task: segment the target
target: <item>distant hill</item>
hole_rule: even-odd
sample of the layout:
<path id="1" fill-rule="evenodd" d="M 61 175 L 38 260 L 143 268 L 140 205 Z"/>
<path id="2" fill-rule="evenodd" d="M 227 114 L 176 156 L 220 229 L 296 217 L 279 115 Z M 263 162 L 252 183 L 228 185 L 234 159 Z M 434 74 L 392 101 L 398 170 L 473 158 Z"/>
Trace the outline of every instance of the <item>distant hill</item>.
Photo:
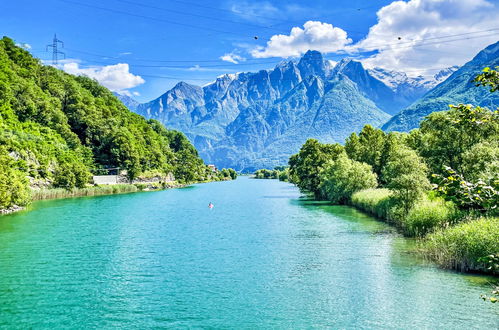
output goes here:
<path id="1" fill-rule="evenodd" d="M 4 171 L 10 171 L 24 183 L 25 178 L 29 177 L 33 184 L 37 182 L 68 188 L 85 185 L 89 180 L 90 175 L 103 168 L 119 168 L 127 171 L 130 179 L 145 172 L 163 174 L 173 172 L 178 179 L 189 181 L 205 174 L 206 167 L 193 146 L 182 133 L 165 129 L 159 122 L 146 119 L 130 111 L 107 89 L 90 78 L 70 75 L 51 66 L 43 65 L 26 51 L 16 46 L 11 39 L 4 37 L 0 42 L 0 136 L 0 168 Z"/>
<path id="2" fill-rule="evenodd" d="M 219 77 L 212 83 L 202 87 L 181 82 L 158 98 L 148 103 L 130 106 L 132 110 L 148 118 L 157 119 L 168 127 L 183 131 L 194 144 L 205 161 L 221 167 L 233 167 L 237 169 L 250 171 L 259 168 L 285 164 L 290 155 L 297 152 L 307 138 L 314 137 L 326 142 L 342 142 L 353 131 L 358 131 L 366 124 L 380 126 L 401 109 L 420 97 L 432 87 L 431 82 L 420 77 L 410 78 L 399 72 L 365 69 L 359 61 L 344 60 L 335 65 L 323 58 L 321 52 L 309 51 L 298 61 L 283 61 L 273 69 L 250 73 L 227 74 Z M 122 97 L 123 101 L 130 105 L 129 97 Z"/>
<path id="3" fill-rule="evenodd" d="M 447 110 L 449 104 L 458 104 L 460 103 L 477 105 L 494 109 L 499 105 L 499 95 L 496 93 L 490 93 L 486 87 L 476 87 L 472 80 L 487 66 L 493 67 L 499 65 L 499 41 L 478 53 L 471 61 L 467 63 L 445 80 L 439 84 L 421 98 L 411 105 L 389 120 L 382 128 L 387 131 L 408 131 L 418 127 L 420 122 L 424 117 L 433 112 Z"/>

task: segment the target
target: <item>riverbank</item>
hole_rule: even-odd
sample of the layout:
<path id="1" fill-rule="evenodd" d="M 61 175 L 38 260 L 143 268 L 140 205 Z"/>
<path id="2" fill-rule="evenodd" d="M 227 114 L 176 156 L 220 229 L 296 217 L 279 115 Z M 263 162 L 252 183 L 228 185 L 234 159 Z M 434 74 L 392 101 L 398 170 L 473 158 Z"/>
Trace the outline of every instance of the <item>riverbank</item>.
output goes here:
<path id="1" fill-rule="evenodd" d="M 90 186 L 83 188 L 63 189 L 65 188 L 41 188 L 31 189 L 31 201 L 83 197 L 97 196 L 119 194 L 168 189 L 173 188 L 180 188 L 188 185 L 179 183 L 172 181 L 174 182 L 152 183 L 121 184 L 109 185 L 100 185 Z M 24 210 L 25 207 L 15 205 L 4 209 L 0 209 L 0 215 L 10 214 L 16 212 Z"/>
<path id="2" fill-rule="evenodd" d="M 378 188 L 362 190 L 353 194 L 349 204 L 354 207 L 394 226 L 406 236 L 418 238 L 419 242 L 416 252 L 424 258 L 437 264 L 442 268 L 465 272 L 478 272 L 499 275 L 483 257 L 499 254 L 499 217 L 467 212 L 457 209 L 452 202 L 447 202 L 441 198 L 424 196 L 406 213 L 401 213 L 396 201 L 393 196 L 393 192 L 387 189 Z"/>

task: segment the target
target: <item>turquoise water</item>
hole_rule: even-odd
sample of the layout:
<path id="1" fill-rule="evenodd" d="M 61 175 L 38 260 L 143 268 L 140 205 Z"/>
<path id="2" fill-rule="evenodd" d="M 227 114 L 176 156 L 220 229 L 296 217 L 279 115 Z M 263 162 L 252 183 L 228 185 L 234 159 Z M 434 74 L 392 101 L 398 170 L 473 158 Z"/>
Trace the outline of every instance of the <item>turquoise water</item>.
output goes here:
<path id="1" fill-rule="evenodd" d="M 491 290 L 484 277 L 456 274 L 424 265 L 407 252 L 413 242 L 400 237 L 384 224 L 348 207 L 332 206 L 307 200 L 291 185 L 273 180 L 254 180 L 243 177 L 235 181 L 196 185 L 188 188 L 146 193 L 38 202 L 27 212 L 0 217 L 0 327 L 11 328 L 245 328 L 414 328 L 499 328 L 498 307 L 479 299 L 480 294 Z M 210 201 L 216 205 L 211 211 L 207 206 Z"/>

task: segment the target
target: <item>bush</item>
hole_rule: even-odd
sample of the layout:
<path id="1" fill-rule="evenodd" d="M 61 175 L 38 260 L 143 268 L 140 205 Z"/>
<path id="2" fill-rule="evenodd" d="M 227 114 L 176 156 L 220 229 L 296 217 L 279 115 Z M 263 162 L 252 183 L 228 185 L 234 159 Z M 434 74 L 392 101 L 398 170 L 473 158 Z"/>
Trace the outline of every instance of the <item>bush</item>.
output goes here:
<path id="1" fill-rule="evenodd" d="M 14 205 L 20 206 L 24 206 L 30 203 L 30 191 L 28 185 L 29 183 L 24 172 L 16 168 L 17 164 L 2 147 L 0 149 L 0 209 L 8 208 Z"/>
<path id="2" fill-rule="evenodd" d="M 279 178 L 278 176 L 279 181 L 281 181 L 288 182 L 289 180 L 289 169 L 287 168 L 279 172 Z"/>
<path id="3" fill-rule="evenodd" d="M 445 268 L 463 271 L 473 271 L 492 272 L 488 269 L 488 264 L 480 258 L 499 253 L 499 217 L 483 218 L 459 224 L 448 229 L 442 229 L 427 236 L 421 247 L 421 251 L 424 256 Z"/>
<path id="4" fill-rule="evenodd" d="M 497 207 L 499 204 L 499 180 L 496 180 L 490 185 L 480 179 L 476 182 L 468 182 L 459 174 L 451 168 L 446 167 L 446 175 L 433 175 L 435 181 L 437 181 L 436 187 L 438 193 L 444 197 L 444 198 L 453 202 L 461 208 L 465 210 L 477 210 L 483 212 L 497 212 Z"/>
<path id="5" fill-rule="evenodd" d="M 394 196 L 401 207 L 404 214 L 406 215 L 416 202 L 424 196 L 425 191 L 430 188 L 430 184 L 427 178 L 427 168 L 422 159 L 418 156 L 414 150 L 407 148 L 400 147 L 392 152 L 385 167 L 383 169 L 383 178 L 387 183 L 387 187 L 394 191 Z"/>
<path id="6" fill-rule="evenodd" d="M 390 214 L 390 210 L 394 207 L 393 193 L 388 189 L 381 188 L 383 189 L 367 189 L 359 191 L 353 194 L 351 198 L 351 204 L 356 207 L 368 213 L 382 219 L 388 219 Z"/>
<path id="7" fill-rule="evenodd" d="M 403 223 L 404 234 L 411 236 L 417 236 L 421 237 L 437 229 L 445 228 L 455 222 L 458 214 L 453 202 L 446 202 L 441 199 L 430 200 L 428 199 L 424 199 L 416 203 L 413 208 L 412 207 L 404 219 L 402 225 Z"/>
<path id="8" fill-rule="evenodd" d="M 365 189 L 373 188 L 377 186 L 377 176 L 372 172 L 372 168 L 370 165 L 349 159 L 346 153 L 341 153 L 335 161 L 330 161 L 325 167 L 321 175 L 320 182 L 321 180 L 320 188 L 322 196 L 334 203 L 344 204 L 349 202 L 353 193 Z"/>

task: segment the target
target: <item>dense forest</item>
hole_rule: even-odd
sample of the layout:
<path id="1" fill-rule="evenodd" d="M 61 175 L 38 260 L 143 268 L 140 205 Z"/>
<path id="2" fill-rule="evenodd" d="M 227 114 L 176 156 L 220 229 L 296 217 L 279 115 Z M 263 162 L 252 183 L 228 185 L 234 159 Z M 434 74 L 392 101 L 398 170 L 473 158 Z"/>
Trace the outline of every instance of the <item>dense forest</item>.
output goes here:
<path id="1" fill-rule="evenodd" d="M 85 187 L 89 182 L 92 174 L 106 174 L 108 168 L 120 168 L 131 180 L 141 175 L 146 176 L 173 174 L 176 180 L 183 183 L 233 177 L 235 173 L 226 170 L 215 174 L 203 162 L 196 150 L 182 133 L 167 129 L 156 120 L 148 120 L 129 111 L 110 91 L 88 77 L 70 75 L 51 66 L 43 65 L 26 51 L 16 46 L 12 39 L 5 37 L 0 40 L 0 209 L 16 205 L 26 205 L 30 200 L 30 186 L 41 185 L 68 189 Z"/>
<path id="2" fill-rule="evenodd" d="M 497 273 L 499 266 L 489 264 L 499 256 L 499 220 L 498 216 L 499 193 L 499 111 L 461 104 L 444 111 L 432 113 L 424 119 L 419 128 L 407 133 L 388 133 L 366 125 L 359 134 L 353 132 L 344 144 L 323 144 L 313 139 L 308 140 L 289 161 L 289 180 L 297 185 L 301 190 L 312 193 L 316 199 L 328 200 L 337 204 L 350 204 L 366 211 L 399 227 L 405 235 L 423 238 L 420 249 L 424 255 L 445 267 L 461 270 L 474 270 Z M 487 67 L 482 74 L 475 78 L 476 88 L 488 88 L 493 93 L 499 90 L 499 73 Z"/>

